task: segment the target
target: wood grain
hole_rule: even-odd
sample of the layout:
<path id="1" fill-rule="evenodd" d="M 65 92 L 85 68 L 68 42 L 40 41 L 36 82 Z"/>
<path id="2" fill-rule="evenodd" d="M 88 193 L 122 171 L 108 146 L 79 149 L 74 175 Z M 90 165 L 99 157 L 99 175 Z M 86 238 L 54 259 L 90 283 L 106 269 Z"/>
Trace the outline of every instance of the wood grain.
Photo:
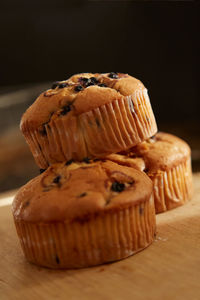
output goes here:
<path id="1" fill-rule="evenodd" d="M 184 206 L 173 210 L 163 214 L 157 215 L 157 237 L 154 243 L 150 247 L 134 256 L 124 260 L 114 263 L 86 269 L 76 270 L 66 270 L 58 271 L 42 268 L 32 265 L 25 261 L 18 241 L 14 226 L 10 209 L 10 206 L 0 207 L 0 257 L 1 261 L 0 274 L 0 300 L 9 299 L 15 300 L 22 299 L 49 299 L 110 299 L 136 299 L 153 300 L 184 299 L 195 300 L 200 299 L 200 172 L 194 175 L 195 194 L 192 200 Z"/>

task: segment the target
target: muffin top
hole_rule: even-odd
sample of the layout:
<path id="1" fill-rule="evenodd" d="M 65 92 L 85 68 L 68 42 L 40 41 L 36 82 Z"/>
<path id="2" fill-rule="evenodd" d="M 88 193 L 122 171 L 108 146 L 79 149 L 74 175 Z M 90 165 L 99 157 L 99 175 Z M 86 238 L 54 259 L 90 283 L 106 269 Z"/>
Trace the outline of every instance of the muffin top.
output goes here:
<path id="1" fill-rule="evenodd" d="M 89 73 L 84 73 L 75 75 L 66 80 L 55 82 L 50 89 L 42 93 L 30 107 L 26 111 L 23 116 L 20 124 L 22 131 L 26 131 L 26 123 L 28 122 L 29 129 L 35 129 L 51 121 L 52 119 L 66 115 L 66 114 L 70 116 L 77 115 L 87 112 L 100 106 L 133 94 L 136 90 L 140 90 L 144 89 L 144 85 L 137 79 L 127 74 L 111 72 L 102 74 L 96 73 L 95 74 Z"/>
<path id="2" fill-rule="evenodd" d="M 119 210 L 122 208 L 129 207 L 148 200 L 152 192 L 152 183 L 146 174 L 137 170 L 128 167 L 124 167 L 110 161 L 90 161 L 85 158 L 85 162 L 77 163 L 69 162 L 56 164 L 51 166 L 40 175 L 30 181 L 20 189 L 15 198 L 12 205 L 13 214 L 16 220 L 34 222 L 68 221 L 79 220 L 86 220 L 92 216 L 111 210 Z"/>
<path id="3" fill-rule="evenodd" d="M 106 158 L 125 166 L 133 167 L 139 170 L 144 171 L 149 175 L 156 173 L 159 171 L 166 171 L 176 166 L 180 163 L 185 161 L 189 157 L 191 152 L 188 144 L 179 138 L 173 135 L 161 132 L 159 132 L 153 137 L 143 142 L 132 148 L 126 152 L 122 152 L 119 154 L 112 154 L 107 156 Z"/>

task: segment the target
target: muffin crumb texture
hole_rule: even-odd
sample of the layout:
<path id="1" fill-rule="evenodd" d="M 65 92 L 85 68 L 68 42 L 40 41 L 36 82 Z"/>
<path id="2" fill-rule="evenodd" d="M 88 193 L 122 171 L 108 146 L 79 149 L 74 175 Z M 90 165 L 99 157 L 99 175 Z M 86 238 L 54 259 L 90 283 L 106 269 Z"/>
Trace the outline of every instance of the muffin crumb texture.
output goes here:
<path id="1" fill-rule="evenodd" d="M 124 167 L 110 161 L 91 161 L 88 165 L 88 162 L 79 162 L 67 164 L 65 162 L 56 164 L 50 167 L 40 175 L 33 179 L 18 192 L 13 203 L 13 211 L 15 218 L 20 220 L 34 222 L 59 221 L 63 220 L 72 222 L 76 217 L 83 218 L 86 216 L 103 213 L 110 209 L 117 210 L 124 206 L 130 206 L 135 205 L 135 202 L 139 203 L 144 201 L 150 197 L 152 190 L 152 183 L 146 174 L 128 167 Z M 27 206 L 27 200 L 29 203 Z"/>
<path id="2" fill-rule="evenodd" d="M 108 155 L 106 158 L 121 165 L 135 168 L 146 173 L 151 179 L 154 185 L 154 197 L 156 213 L 160 213 L 177 207 L 182 205 L 192 198 L 193 191 L 191 161 L 191 150 L 187 143 L 175 136 L 164 132 L 160 132 L 149 139 L 126 151 L 120 152 L 122 153 Z"/>
<path id="3" fill-rule="evenodd" d="M 26 258 L 35 264 L 52 268 L 77 268 L 91 266 L 122 259 L 138 252 L 149 246 L 153 241 L 155 233 L 155 212 L 152 194 L 152 183 L 146 174 L 128 167 L 124 167 L 110 161 L 80 162 L 55 164 L 21 188 L 15 197 L 12 208 L 18 235 Z"/>
<path id="4" fill-rule="evenodd" d="M 116 153 L 129 148 L 147 139 L 157 132 L 157 126 L 146 89 L 142 83 L 137 79 L 127 74 L 113 72 L 101 74 L 84 73 L 75 75 L 64 81 L 58 81 L 52 84 L 52 88 L 42 93 L 23 115 L 20 126 L 27 142 L 39 167 L 43 169 L 54 163 L 71 160 L 81 161 L 84 157 L 93 158 L 100 158 L 111 153 Z"/>
<path id="5" fill-rule="evenodd" d="M 21 129 L 39 168 L 39 175 L 31 180 L 19 190 L 14 199 L 12 206 L 12 210 L 17 231 L 24 254 L 27 260 L 38 265 L 53 268 L 77 268 L 93 266 L 122 259 L 134 254 L 148 247 L 154 240 L 156 233 L 156 222 L 155 213 L 163 212 L 181 205 L 190 199 L 192 192 L 191 152 L 189 146 L 182 140 L 172 135 L 164 133 L 157 133 L 157 126 L 147 91 L 141 81 L 127 74 L 115 72 L 108 73 L 83 73 L 72 76 L 66 80 L 53 82 L 51 88 L 41 94 L 23 115 L 20 125 Z"/>

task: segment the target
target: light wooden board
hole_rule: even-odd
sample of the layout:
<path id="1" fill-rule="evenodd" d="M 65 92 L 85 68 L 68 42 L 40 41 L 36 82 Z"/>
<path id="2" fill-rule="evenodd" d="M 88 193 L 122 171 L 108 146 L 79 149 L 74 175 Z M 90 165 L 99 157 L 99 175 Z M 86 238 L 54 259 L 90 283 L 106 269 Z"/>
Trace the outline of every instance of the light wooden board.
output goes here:
<path id="1" fill-rule="evenodd" d="M 200 300 L 200 173 L 194 175 L 195 194 L 192 200 L 184 206 L 179 208 L 157 216 L 157 236 L 156 240 L 150 247 L 134 256 L 121 261 L 96 267 L 78 270 L 63 270 L 59 271 L 42 268 L 32 265 L 26 262 L 22 254 L 15 230 L 10 209 L 10 206 L 0 207 L 0 299 L 24 300 L 35 299 L 41 300 L 62 299 L 110 299 L 116 299 L 173 300 L 181 299 Z"/>

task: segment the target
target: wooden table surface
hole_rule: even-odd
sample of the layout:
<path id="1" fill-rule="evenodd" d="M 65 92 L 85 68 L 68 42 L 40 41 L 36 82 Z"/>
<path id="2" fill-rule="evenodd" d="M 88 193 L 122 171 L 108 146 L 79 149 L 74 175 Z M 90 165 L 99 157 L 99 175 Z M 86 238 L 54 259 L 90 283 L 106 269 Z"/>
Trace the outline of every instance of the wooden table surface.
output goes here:
<path id="1" fill-rule="evenodd" d="M 155 241 L 150 247 L 136 255 L 118 262 L 85 269 L 75 270 L 63 270 L 59 271 L 42 268 L 29 264 L 24 258 L 16 234 L 11 214 L 10 205 L 3 206 L 1 201 L 5 201 L 0 198 L 0 257 L 1 261 L 0 272 L 0 299 L 24 300 L 35 299 L 41 300 L 62 299 L 110 299 L 117 299 L 172 300 L 176 299 L 200 300 L 200 172 L 194 175 L 195 194 L 192 200 L 184 206 L 173 210 L 163 214 L 157 215 L 157 236 Z"/>

